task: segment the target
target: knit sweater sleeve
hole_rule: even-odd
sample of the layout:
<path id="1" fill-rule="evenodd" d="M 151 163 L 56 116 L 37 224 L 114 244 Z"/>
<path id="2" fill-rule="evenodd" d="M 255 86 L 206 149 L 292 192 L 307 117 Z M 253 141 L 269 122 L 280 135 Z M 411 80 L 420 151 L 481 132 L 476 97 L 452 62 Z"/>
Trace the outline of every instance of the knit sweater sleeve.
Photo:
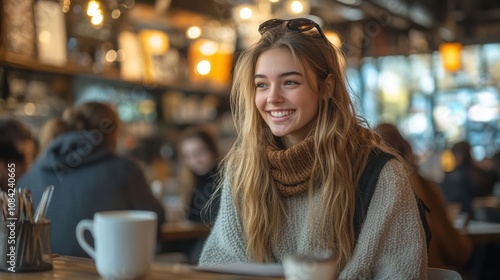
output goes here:
<path id="1" fill-rule="evenodd" d="M 427 265 L 427 253 L 425 235 L 419 216 L 417 205 L 409 178 L 401 163 L 396 160 L 390 160 L 382 170 L 380 175 L 367 213 L 366 220 L 362 228 L 353 256 L 339 275 L 339 279 L 426 279 Z"/>
<path id="2" fill-rule="evenodd" d="M 211 265 L 232 263 L 239 262 L 247 262 L 249 261 L 246 256 L 246 244 L 241 223 L 228 185 L 227 184 L 223 186 L 220 200 L 220 206 L 217 218 L 209 236 L 206 241 L 201 255 L 199 261 L 199 265 Z"/>

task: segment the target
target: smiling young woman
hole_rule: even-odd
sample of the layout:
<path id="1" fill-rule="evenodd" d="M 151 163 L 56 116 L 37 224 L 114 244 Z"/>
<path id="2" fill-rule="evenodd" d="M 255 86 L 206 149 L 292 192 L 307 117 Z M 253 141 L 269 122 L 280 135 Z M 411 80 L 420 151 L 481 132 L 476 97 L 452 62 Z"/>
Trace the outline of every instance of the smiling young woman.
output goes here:
<path id="1" fill-rule="evenodd" d="M 336 255 L 336 272 L 339 279 L 421 279 L 426 277 L 427 257 L 425 236 L 406 164 L 398 154 L 388 161 L 380 172 L 366 217 L 359 232 L 354 229 L 355 200 L 359 194 L 356 188 L 371 154 L 391 151 L 356 111 L 347 89 L 344 70 L 339 61 L 340 51 L 327 41 L 320 27 L 309 19 L 274 20 L 265 21 L 258 30 L 263 35 L 259 41 L 241 54 L 235 68 L 231 98 L 232 113 L 236 124 L 237 140 L 222 162 L 220 187 L 222 191 L 218 216 L 200 259 L 201 265 L 241 262 L 256 262 L 261 263 L 282 262 L 286 255 L 309 254 L 327 250 Z"/>
<path id="2" fill-rule="evenodd" d="M 309 83 L 306 78 L 305 69 L 295 60 L 290 52 L 279 49 L 271 49 L 262 53 L 256 62 L 255 79 L 256 88 L 255 103 L 262 118 L 275 136 L 282 137 L 287 147 L 290 147 L 306 138 L 309 134 L 311 130 L 309 125 L 317 115 L 318 111 L 318 92 L 310 87 L 316 83 Z M 309 73 L 308 77 L 315 77 Z"/>

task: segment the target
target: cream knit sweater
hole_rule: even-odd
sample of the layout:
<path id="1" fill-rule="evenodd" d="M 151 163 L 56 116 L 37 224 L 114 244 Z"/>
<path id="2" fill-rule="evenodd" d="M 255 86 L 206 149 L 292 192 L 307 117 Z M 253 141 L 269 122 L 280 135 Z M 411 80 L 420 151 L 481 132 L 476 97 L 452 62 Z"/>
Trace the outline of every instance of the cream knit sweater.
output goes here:
<path id="1" fill-rule="evenodd" d="M 397 280 L 426 279 L 427 267 L 427 256 L 425 236 L 418 213 L 417 206 L 409 179 L 401 174 L 405 174 L 403 167 L 399 162 L 393 159 L 388 162 L 382 170 L 363 226 L 352 258 L 340 273 L 339 279 L 386 279 Z M 242 231 L 242 227 L 228 187 L 224 187 L 222 191 L 219 214 L 211 233 L 206 242 L 198 264 L 202 265 L 224 264 L 238 262 L 249 262 L 245 251 L 246 243 Z M 284 223 L 282 238 L 278 243 L 272 245 L 272 251 L 277 262 L 281 262 L 286 255 L 312 252 L 312 240 L 320 238 L 310 230 L 308 194 L 285 198 L 289 215 Z M 313 199 L 313 213 L 317 213 L 320 199 L 319 192 L 315 192 Z"/>

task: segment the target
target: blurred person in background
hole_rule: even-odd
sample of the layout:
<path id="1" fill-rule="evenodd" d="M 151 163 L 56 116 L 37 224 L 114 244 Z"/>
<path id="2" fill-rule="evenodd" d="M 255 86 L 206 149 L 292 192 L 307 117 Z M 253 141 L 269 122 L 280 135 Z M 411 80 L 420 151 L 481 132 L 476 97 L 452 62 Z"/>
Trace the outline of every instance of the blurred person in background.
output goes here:
<path id="1" fill-rule="evenodd" d="M 495 183 L 494 184 L 492 192 L 494 196 L 500 197 L 500 151 L 498 151 L 492 156 L 491 161 L 491 165 L 489 171 Z"/>
<path id="2" fill-rule="evenodd" d="M 432 233 L 432 237 L 428 253 L 428 267 L 451 269 L 458 270 L 464 267 L 467 262 L 470 258 L 473 248 L 471 241 L 460 233 L 454 226 L 454 222 L 449 218 L 447 207 L 447 202 L 441 190 L 437 184 L 425 178 L 419 173 L 417 161 L 410 143 L 402 136 L 397 127 L 392 124 L 387 123 L 383 123 L 378 125 L 375 129 L 389 146 L 393 148 L 405 158 L 414 169 L 412 177 L 415 192 L 423 200 L 425 204 L 431 211 L 427 214 L 427 219 Z"/>
<path id="3" fill-rule="evenodd" d="M 78 244 L 75 234 L 76 225 L 80 220 L 93 218 L 94 213 L 101 211 L 118 210 L 147 210 L 155 212 L 158 218 L 158 229 L 165 220 L 164 209 L 158 200 L 154 198 L 141 170 L 133 161 L 116 154 L 115 150 L 120 126 L 120 121 L 115 110 L 111 105 L 97 102 L 89 102 L 70 108 L 66 110 L 61 121 L 66 125 L 66 129 L 61 129 L 58 123 L 58 131 L 63 134 L 57 135 L 51 131 L 53 139 L 34 162 L 31 169 L 20 178 L 19 185 L 31 189 L 34 203 L 40 201 L 42 193 L 46 186 L 51 185 L 55 187 L 47 215 L 51 222 L 51 237 L 52 253 L 74 256 L 89 257 Z"/>
<path id="4" fill-rule="evenodd" d="M 475 197 L 488 195 L 492 194 L 494 182 L 491 175 L 486 171 L 480 168 L 476 163 L 472 156 L 470 143 L 466 141 L 461 141 L 454 144 L 451 149 L 455 163 L 454 168 L 450 171 L 445 172 L 443 180 L 440 184 L 446 198 L 449 203 L 461 203 L 461 212 L 466 213 L 472 217 L 474 216 L 472 202 Z"/>
<path id="5" fill-rule="evenodd" d="M 178 179 L 180 190 L 181 201 L 186 207 L 188 220 L 196 222 L 203 222 L 212 225 L 216 217 L 219 205 L 218 196 L 215 195 L 212 203 L 206 204 L 213 196 L 215 188 L 215 183 L 217 179 L 217 168 L 219 160 L 219 155 L 217 143 L 214 137 L 207 131 L 198 127 L 193 127 L 187 129 L 182 133 L 178 142 L 178 152 L 181 164 Z"/>
<path id="6" fill-rule="evenodd" d="M 64 120 L 60 118 L 53 118 L 46 121 L 42 127 L 38 138 L 39 146 L 39 152 L 43 152 L 54 139 L 58 136 L 64 133 L 69 129 Z"/>
<path id="7" fill-rule="evenodd" d="M 220 195 L 216 193 L 217 169 L 219 161 L 219 152 L 217 142 L 215 138 L 208 130 L 201 127 L 190 127 L 182 132 L 177 143 L 177 149 L 181 165 L 179 170 L 178 181 L 180 192 L 180 197 L 181 203 L 184 207 L 187 220 L 192 222 L 205 223 L 210 226 L 214 223 L 218 212 Z M 182 244 L 178 245 L 184 253 L 186 253 L 191 263 L 197 263 L 204 243 L 205 239 L 188 240 Z"/>
<path id="8" fill-rule="evenodd" d="M 8 183 L 9 173 L 13 173 L 17 182 L 20 176 L 29 169 L 35 156 L 36 144 L 29 129 L 20 121 L 12 117 L 6 116 L 0 117 L 0 190 L 7 191 L 9 187 Z"/>

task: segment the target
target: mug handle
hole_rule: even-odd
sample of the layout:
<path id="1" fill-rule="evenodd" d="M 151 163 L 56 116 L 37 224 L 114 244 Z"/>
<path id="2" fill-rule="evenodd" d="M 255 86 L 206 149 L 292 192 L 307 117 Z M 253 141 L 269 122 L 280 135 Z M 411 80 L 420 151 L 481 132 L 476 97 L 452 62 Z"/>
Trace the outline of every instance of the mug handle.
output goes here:
<path id="1" fill-rule="evenodd" d="M 87 219 L 83 220 L 82 220 L 77 224 L 76 231 L 76 237 L 79 244 L 86 253 L 94 259 L 95 259 L 95 250 L 89 245 L 84 236 L 85 229 L 86 230 L 88 230 L 94 237 L 94 227 L 93 220 Z"/>

